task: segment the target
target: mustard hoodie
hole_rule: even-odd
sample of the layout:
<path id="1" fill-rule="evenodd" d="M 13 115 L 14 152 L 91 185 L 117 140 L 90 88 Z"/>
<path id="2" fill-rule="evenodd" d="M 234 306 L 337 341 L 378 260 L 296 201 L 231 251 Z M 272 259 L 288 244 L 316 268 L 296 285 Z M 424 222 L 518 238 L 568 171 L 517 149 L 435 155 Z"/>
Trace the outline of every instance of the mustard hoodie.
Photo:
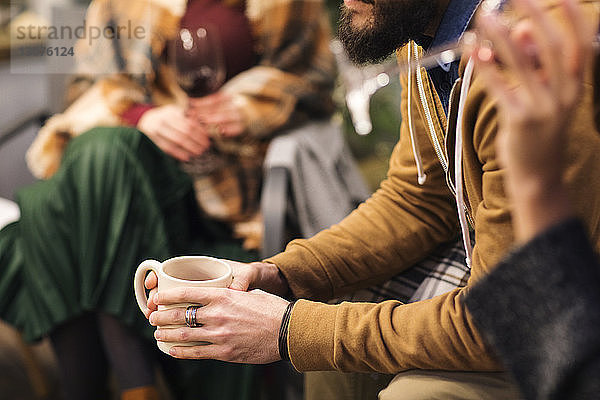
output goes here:
<path id="1" fill-rule="evenodd" d="M 471 278 L 468 285 L 432 299 L 411 304 L 389 301 L 378 304 L 361 303 L 325 304 L 319 302 L 383 281 L 404 270 L 425 257 L 438 245 L 456 236 L 460 229 L 452 188 L 453 175 L 456 114 L 462 79 L 458 81 L 452 92 L 448 119 L 425 70 L 420 70 L 423 97 L 419 93 L 418 74 L 413 74 L 410 94 L 408 76 L 402 76 L 401 113 L 403 121 L 400 138 L 391 157 L 388 176 L 376 193 L 343 221 L 308 240 L 297 240 L 290 243 L 284 252 L 267 260 L 277 265 L 287 280 L 295 296 L 302 299 L 293 308 L 289 329 L 288 346 L 292 363 L 299 371 L 322 370 L 398 372 L 410 369 L 485 371 L 502 370 L 501 366 L 477 330 L 463 303 L 464 296 L 470 286 L 491 270 L 513 244 L 510 205 L 503 188 L 503 172 L 498 163 L 495 146 L 497 120 L 495 103 L 476 76 L 472 80 L 464 108 L 462 162 L 467 211 L 473 226 L 476 244 L 473 250 Z M 593 242 L 598 246 L 600 238 L 600 174 L 600 140 L 594 120 L 593 74 L 590 68 L 581 105 L 569 128 L 565 177 L 574 207 L 586 223 Z M 414 138 L 427 178 L 423 185 L 419 185 L 408 124 L 410 95 Z M 587 15 L 598 25 L 598 12 L 595 5 L 585 4 Z M 398 58 L 405 61 L 409 51 L 414 51 L 414 43 L 398 51 Z M 427 105 L 435 133 L 430 132 L 424 101 Z M 445 158 L 450 167 L 447 175 L 440 160 Z M 462 72 L 467 60 L 461 60 Z"/>

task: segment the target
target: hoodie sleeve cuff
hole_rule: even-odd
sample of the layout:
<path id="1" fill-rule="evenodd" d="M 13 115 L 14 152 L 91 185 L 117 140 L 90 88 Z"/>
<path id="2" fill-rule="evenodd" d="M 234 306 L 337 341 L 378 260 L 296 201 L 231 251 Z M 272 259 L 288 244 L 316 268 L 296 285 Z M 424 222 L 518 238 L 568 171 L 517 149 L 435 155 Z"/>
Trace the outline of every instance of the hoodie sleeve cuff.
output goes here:
<path id="1" fill-rule="evenodd" d="M 334 370 L 334 346 L 335 324 L 338 306 L 314 302 L 306 300 L 298 300 L 293 308 L 289 326 L 288 339 L 288 349 L 291 361 L 294 367 L 299 371 Z"/>

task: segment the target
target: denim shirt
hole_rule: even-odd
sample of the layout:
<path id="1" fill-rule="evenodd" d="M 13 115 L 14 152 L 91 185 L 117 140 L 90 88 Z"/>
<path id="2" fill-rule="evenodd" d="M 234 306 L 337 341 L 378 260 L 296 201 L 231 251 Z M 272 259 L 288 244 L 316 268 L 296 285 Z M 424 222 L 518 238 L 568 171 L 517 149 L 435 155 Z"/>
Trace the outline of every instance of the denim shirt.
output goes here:
<path id="1" fill-rule="evenodd" d="M 439 26 L 434 38 L 425 38 L 417 39 L 416 42 L 426 50 L 433 49 L 437 47 L 457 41 L 466 30 L 477 8 L 482 0 L 451 0 Z M 445 112 L 447 113 L 448 109 L 450 94 L 453 85 L 459 76 L 459 60 L 450 63 L 444 64 L 440 62 L 440 66 L 429 70 L 428 74 L 442 103 Z"/>

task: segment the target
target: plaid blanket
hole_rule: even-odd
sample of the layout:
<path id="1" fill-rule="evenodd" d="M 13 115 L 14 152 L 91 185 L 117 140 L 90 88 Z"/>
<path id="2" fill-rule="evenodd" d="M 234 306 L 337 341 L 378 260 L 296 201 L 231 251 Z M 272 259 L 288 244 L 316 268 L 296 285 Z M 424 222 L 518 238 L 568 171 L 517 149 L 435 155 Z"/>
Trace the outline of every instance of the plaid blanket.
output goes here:
<path id="1" fill-rule="evenodd" d="M 465 262 L 465 252 L 461 241 L 458 237 L 457 240 L 441 245 L 426 258 L 405 271 L 395 276 L 391 279 L 383 283 L 354 293 L 335 300 L 335 303 L 343 301 L 362 302 L 381 302 L 387 300 L 398 300 L 404 303 L 409 303 L 429 299 L 447 292 L 456 288 L 465 286 L 470 276 L 470 271 Z"/>
<path id="2" fill-rule="evenodd" d="M 198 166 L 185 166 L 192 177 L 201 208 L 211 217 L 235 224 L 255 220 L 258 210 L 263 158 L 269 139 L 283 129 L 307 120 L 329 116 L 333 110 L 332 93 L 335 75 L 335 60 L 329 49 L 330 28 L 320 0 L 224 0 L 224 4 L 234 6 L 243 2 L 253 32 L 258 64 L 230 79 L 222 88 L 242 108 L 248 127 L 247 132 L 238 138 L 217 140 L 214 147 L 221 160 L 220 167 L 207 172 Z M 176 34 L 182 14 L 186 8 L 186 0 L 93 0 L 88 10 L 86 22 L 90 27 L 143 26 L 149 34 L 146 40 L 79 40 L 76 49 L 79 75 L 69 89 L 69 99 L 73 102 L 66 111 L 51 118 L 40 132 L 28 152 L 27 158 L 30 169 L 38 178 L 48 178 L 57 170 L 64 149 L 69 139 L 97 126 L 112 126 L 124 124 L 119 116 L 133 104 L 146 102 L 158 105 L 173 103 L 185 104 L 186 99 L 163 55 L 166 42 Z"/>

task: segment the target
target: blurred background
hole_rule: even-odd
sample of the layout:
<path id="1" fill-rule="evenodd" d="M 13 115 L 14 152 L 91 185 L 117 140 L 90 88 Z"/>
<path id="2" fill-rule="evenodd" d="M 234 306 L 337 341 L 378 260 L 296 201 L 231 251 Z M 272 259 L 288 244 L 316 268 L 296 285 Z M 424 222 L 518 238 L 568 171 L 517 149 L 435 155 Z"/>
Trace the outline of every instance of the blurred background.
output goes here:
<path id="1" fill-rule="evenodd" d="M 365 178 L 371 189 L 375 190 L 386 175 L 388 164 L 388 160 L 394 146 L 398 140 L 400 121 L 400 87 L 398 79 L 392 78 L 389 85 L 377 91 L 372 97 L 370 111 L 373 127 L 372 133 L 363 136 L 356 134 L 351 122 L 350 116 L 344 100 L 345 89 L 339 78 L 335 94 L 335 98 L 338 108 L 338 117 L 342 119 L 346 138 Z M 337 32 L 341 0 L 326 0 L 327 7 L 333 32 Z"/>
<path id="2" fill-rule="evenodd" d="M 0 186 L 0 197 L 11 198 L 16 187 L 33 181 L 26 168 L 23 157 L 16 157 L 17 153 L 21 153 L 33 139 L 41 121 L 47 116 L 62 110 L 65 76 L 58 74 L 44 74 L 49 57 L 18 57 L 14 53 L 11 61 L 10 36 L 11 17 L 14 26 L 44 25 L 49 26 L 53 19 L 52 9 L 59 7 L 63 10 L 72 8 L 85 7 L 89 0 L 0 0 Z M 354 132 L 344 100 L 344 87 L 339 80 L 335 95 L 338 108 L 337 118 L 342 120 L 346 137 L 365 177 L 371 189 L 375 189 L 384 177 L 387 169 L 387 160 L 397 139 L 399 124 L 399 83 L 393 78 L 391 84 L 377 92 L 373 97 L 371 105 L 371 114 L 374 130 L 366 136 L 359 136 Z M 340 3 L 336 0 L 327 0 L 332 30 L 336 31 Z M 15 129 L 20 128 L 18 136 L 6 137 L 6 133 Z M 33 48 L 37 43 L 30 43 Z"/>

